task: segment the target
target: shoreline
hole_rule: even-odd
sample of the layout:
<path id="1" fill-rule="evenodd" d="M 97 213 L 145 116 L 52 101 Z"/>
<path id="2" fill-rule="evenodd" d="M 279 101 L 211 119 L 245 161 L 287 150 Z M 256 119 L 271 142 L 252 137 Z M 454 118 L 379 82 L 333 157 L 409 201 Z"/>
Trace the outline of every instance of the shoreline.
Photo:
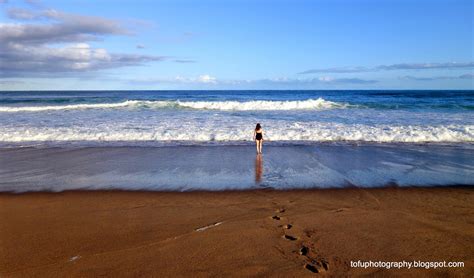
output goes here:
<path id="1" fill-rule="evenodd" d="M 30 148 L 34 149 L 55 148 L 71 149 L 84 148 L 147 148 L 154 147 L 158 148 L 175 147 L 222 147 L 255 146 L 255 141 L 249 140 L 210 141 L 208 140 L 203 141 L 195 140 L 163 140 L 159 141 L 151 140 L 138 140 L 132 141 L 122 140 L 112 141 L 78 140 L 76 141 L 72 140 L 56 141 L 52 140 L 48 141 L 0 141 L 0 149 Z M 342 146 L 392 146 L 396 147 L 411 146 L 423 146 L 470 147 L 474 147 L 474 141 L 420 141 L 416 142 L 408 141 L 377 141 L 355 140 L 321 140 L 317 141 L 311 140 L 274 140 L 267 138 L 263 141 L 270 146 L 277 147 L 300 146 L 323 146 L 327 145 Z"/>
<path id="2" fill-rule="evenodd" d="M 467 187 L 404 188 L 392 187 L 368 189 L 358 188 L 298 190 L 267 190 L 170 192 L 128 191 L 84 191 L 9 193 L 0 193 L 0 238 L 4 248 L 0 250 L 0 275 L 10 277 L 67 275 L 71 277 L 107 275 L 123 277 L 140 275 L 187 276 L 191 274 L 198 277 L 213 275 L 240 276 L 294 276 L 311 277 L 316 275 L 304 265 L 314 266 L 318 273 L 328 276 L 379 275 L 392 276 L 465 275 L 474 273 L 474 248 L 471 243 L 474 239 L 474 189 Z M 350 267 L 350 262 L 359 260 L 401 261 L 405 260 L 465 262 L 464 268 L 410 269 L 358 268 Z"/>
<path id="3" fill-rule="evenodd" d="M 299 188 L 277 189 L 269 187 L 267 188 L 230 189 L 220 190 L 204 190 L 200 189 L 179 191 L 175 190 L 155 190 L 139 189 L 135 190 L 131 189 L 77 189 L 58 191 L 48 191 L 46 190 L 17 192 L 13 191 L 0 191 L 0 196 L 19 195 L 52 194 L 74 193 L 78 194 L 107 193 L 132 193 L 167 194 L 198 194 L 202 193 L 221 194 L 255 193 L 274 192 L 289 193 L 293 192 L 298 193 L 308 192 L 331 191 L 370 190 L 388 190 L 392 189 L 397 190 L 413 190 L 424 189 L 428 190 L 449 189 L 457 189 L 474 190 L 474 184 L 469 185 L 463 184 L 454 184 L 452 185 L 437 185 L 415 186 L 382 185 L 368 188 L 353 186 L 326 188 Z"/>

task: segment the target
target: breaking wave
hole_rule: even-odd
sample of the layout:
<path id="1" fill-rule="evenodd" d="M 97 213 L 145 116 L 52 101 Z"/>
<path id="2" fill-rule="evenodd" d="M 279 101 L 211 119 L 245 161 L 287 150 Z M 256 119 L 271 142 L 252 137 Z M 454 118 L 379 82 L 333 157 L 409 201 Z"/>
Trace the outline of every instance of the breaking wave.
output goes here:
<path id="1" fill-rule="evenodd" d="M 79 141 L 102 144 L 109 142 L 150 142 L 173 143 L 182 141 L 191 143 L 196 142 L 219 142 L 225 144 L 252 140 L 252 134 L 245 126 L 221 128 L 217 133 L 212 122 L 199 125 L 194 122 L 175 129 L 171 126 L 158 126 L 147 128 L 132 128 L 118 125 L 105 127 L 99 126 L 52 128 L 34 128 L 30 127 L 0 128 L 0 142 L 75 142 Z M 266 132 L 265 139 L 272 141 L 305 141 L 309 142 L 350 141 L 415 143 L 430 142 L 474 142 L 474 125 L 420 126 L 399 126 L 379 125 L 371 126 L 359 124 L 313 123 L 299 123 L 287 124 L 280 122 Z"/>
<path id="2" fill-rule="evenodd" d="M 129 100 L 117 103 L 95 103 L 81 104 L 59 105 L 33 106 L 0 106 L 0 112 L 32 112 L 51 111 L 66 110 L 89 109 L 119 109 L 124 108 L 135 109 L 139 108 L 150 109 L 173 108 L 184 108 L 202 110 L 245 111 L 252 111 L 291 110 L 322 110 L 346 108 L 352 106 L 345 103 L 339 103 L 325 100 L 322 98 L 297 101 L 278 101 L 264 100 L 242 101 L 181 101 L 177 100 L 163 101 Z"/>

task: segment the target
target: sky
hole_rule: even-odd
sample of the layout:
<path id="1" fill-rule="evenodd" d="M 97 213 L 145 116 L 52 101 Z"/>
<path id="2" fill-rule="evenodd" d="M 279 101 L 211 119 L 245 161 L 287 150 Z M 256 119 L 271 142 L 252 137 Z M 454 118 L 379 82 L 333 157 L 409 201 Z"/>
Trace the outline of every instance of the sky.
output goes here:
<path id="1" fill-rule="evenodd" d="M 0 0 L 0 91 L 15 90 L 159 90 L 190 89 L 194 90 L 249 89 L 326 89 L 474 89 L 474 1 L 448 0 L 312 0 L 274 0 L 202 0 L 198 1 L 168 0 L 106 0 L 70 0 L 66 1 L 40 0 Z"/>

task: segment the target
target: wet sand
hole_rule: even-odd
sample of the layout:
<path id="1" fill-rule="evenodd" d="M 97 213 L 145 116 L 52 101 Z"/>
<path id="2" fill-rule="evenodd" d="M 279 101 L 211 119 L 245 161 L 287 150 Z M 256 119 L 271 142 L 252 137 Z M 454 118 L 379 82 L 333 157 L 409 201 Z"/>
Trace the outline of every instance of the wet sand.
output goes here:
<path id="1" fill-rule="evenodd" d="M 174 146 L 152 147 L 36 147 L 0 148 L 0 192 L 56 191 L 77 190 L 134 190 L 157 191 L 193 191 L 197 190 L 212 191 L 262 189 L 277 189 L 344 188 L 350 186 L 365 188 L 392 186 L 423 186 L 472 185 L 474 181 L 474 145 L 359 144 L 340 143 L 336 144 L 283 145 L 276 142 L 265 144 L 263 155 L 256 155 L 254 145 Z"/>
<path id="2" fill-rule="evenodd" d="M 7 277 L 85 277 L 166 276 L 170 277 L 191 276 L 195 277 L 218 276 L 267 276 L 296 277 L 372 275 L 399 276 L 456 276 L 473 277 L 474 270 L 474 188 L 432 188 L 337 189 L 284 191 L 262 190 L 225 192 L 185 192 L 72 191 L 57 193 L 0 194 L 0 277 Z M 465 268 L 412 269 L 351 268 L 350 260 L 397 261 L 463 261 Z"/>

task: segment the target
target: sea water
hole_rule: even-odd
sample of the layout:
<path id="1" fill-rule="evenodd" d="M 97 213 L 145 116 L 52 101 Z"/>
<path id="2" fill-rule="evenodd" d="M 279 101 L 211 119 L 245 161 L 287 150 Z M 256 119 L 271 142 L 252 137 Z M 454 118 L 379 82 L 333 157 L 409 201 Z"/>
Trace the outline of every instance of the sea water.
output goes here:
<path id="1" fill-rule="evenodd" d="M 46 92 L 0 92 L 0 144 L 29 143 L 57 144 L 68 143 L 113 144 L 117 142 L 135 144 L 142 142 L 168 144 L 193 144 L 214 142 L 232 144 L 252 141 L 253 126 L 258 122 L 262 124 L 267 139 L 280 142 L 317 142 L 340 141 L 429 143 L 433 142 L 460 143 L 474 141 L 474 91 L 85 91 L 50 91 Z"/>
<path id="2" fill-rule="evenodd" d="M 268 188 L 284 189 L 305 188 L 409 186 L 474 185 L 474 91 L 436 91 L 65 91 L 0 92 L 0 191 L 61 190 L 75 189 L 204 190 Z M 257 122 L 261 123 L 265 132 L 264 154 L 260 158 L 256 155 L 252 140 L 253 130 Z"/>

